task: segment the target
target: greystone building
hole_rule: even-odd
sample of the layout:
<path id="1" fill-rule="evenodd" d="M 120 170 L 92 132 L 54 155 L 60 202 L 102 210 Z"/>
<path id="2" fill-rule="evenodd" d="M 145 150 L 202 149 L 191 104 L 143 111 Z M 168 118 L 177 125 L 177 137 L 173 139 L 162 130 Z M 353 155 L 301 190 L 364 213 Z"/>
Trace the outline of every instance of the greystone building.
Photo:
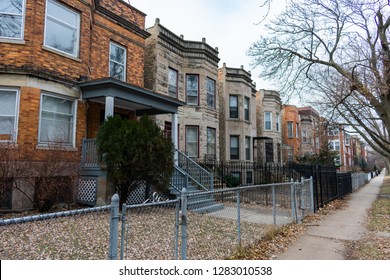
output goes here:
<path id="1" fill-rule="evenodd" d="M 196 159 L 212 158 L 219 159 L 219 144 L 217 135 L 220 135 L 219 128 L 218 99 L 217 94 L 218 64 L 219 60 L 217 48 L 213 48 L 207 44 L 205 38 L 200 41 L 189 41 L 180 36 L 176 35 L 165 27 L 156 19 L 154 26 L 146 29 L 151 35 L 146 41 L 145 66 L 145 87 L 163 95 L 185 102 L 185 106 L 180 107 L 177 116 L 156 116 L 156 121 L 169 136 L 172 130 L 177 129 L 177 138 L 175 142 L 180 151 L 184 152 Z"/>
<path id="2" fill-rule="evenodd" d="M 220 109 L 219 108 L 220 118 L 220 158 L 224 161 L 232 161 L 236 160 L 245 161 L 253 161 L 253 141 L 256 137 L 256 86 L 252 81 L 250 72 L 245 71 L 243 67 L 239 68 L 230 68 L 224 63 L 222 68 L 219 69 L 219 82 L 218 86 Z"/>
<path id="3" fill-rule="evenodd" d="M 282 144 L 283 146 L 282 129 L 283 125 L 281 116 L 282 104 L 280 96 L 278 92 L 270 90 L 262 90 L 264 89 L 258 91 L 256 96 L 257 136 L 254 147 L 255 147 L 256 161 L 266 163 L 282 163 Z"/>

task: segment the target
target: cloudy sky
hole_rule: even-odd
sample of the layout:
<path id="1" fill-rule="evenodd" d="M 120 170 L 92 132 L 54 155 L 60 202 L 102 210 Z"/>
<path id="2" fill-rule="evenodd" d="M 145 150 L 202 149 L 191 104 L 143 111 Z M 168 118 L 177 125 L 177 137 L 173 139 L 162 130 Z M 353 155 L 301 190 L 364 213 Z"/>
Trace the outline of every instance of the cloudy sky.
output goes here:
<path id="1" fill-rule="evenodd" d="M 258 24 L 267 12 L 267 8 L 261 7 L 262 0 L 151 0 L 125 0 L 138 9 L 147 14 L 146 21 L 146 27 L 151 27 L 154 23 L 156 18 L 160 18 L 160 23 L 177 35 L 183 35 L 185 40 L 195 40 L 200 41 L 205 37 L 207 43 L 213 47 L 219 47 L 220 67 L 225 62 L 228 67 L 233 67 L 237 68 L 243 65 L 245 70 L 252 72 L 252 78 L 256 83 L 257 89 L 277 89 L 270 82 L 261 80 L 258 76 L 260 71 L 251 67 L 251 58 L 245 55 L 250 45 L 259 39 L 263 26 Z M 284 5 L 282 0 L 273 0 L 271 4 L 271 15 L 279 12 Z"/>

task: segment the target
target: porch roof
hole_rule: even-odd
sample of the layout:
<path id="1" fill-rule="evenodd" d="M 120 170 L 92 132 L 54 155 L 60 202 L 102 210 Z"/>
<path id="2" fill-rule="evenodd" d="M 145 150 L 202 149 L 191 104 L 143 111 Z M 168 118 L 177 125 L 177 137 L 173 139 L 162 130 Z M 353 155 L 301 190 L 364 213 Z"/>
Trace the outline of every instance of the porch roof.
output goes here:
<path id="1" fill-rule="evenodd" d="M 101 78 L 103 79 L 92 80 L 78 83 L 82 93 L 82 99 L 96 101 L 96 102 L 105 103 L 105 97 L 114 97 L 115 101 L 115 106 L 136 111 L 137 117 L 145 114 L 150 115 L 173 113 L 178 113 L 178 107 L 185 105 L 185 103 L 173 98 L 159 94 L 149 90 L 135 86 L 113 78 Z"/>

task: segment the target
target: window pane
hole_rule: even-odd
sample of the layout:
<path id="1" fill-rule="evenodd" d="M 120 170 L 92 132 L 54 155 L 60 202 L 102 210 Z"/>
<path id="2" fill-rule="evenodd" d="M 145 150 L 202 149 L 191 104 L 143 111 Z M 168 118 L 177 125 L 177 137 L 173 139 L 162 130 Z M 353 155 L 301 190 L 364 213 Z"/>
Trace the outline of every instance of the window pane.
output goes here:
<path id="1" fill-rule="evenodd" d="M 125 49 L 120 47 L 113 44 L 110 44 L 110 60 L 114 61 L 115 62 L 119 63 L 123 65 L 125 64 L 125 57 L 126 51 Z"/>
<path id="2" fill-rule="evenodd" d="M 13 134 L 14 130 L 15 117 L 6 117 L 0 116 L 0 135 L 3 134 L 8 135 Z"/>
<path id="3" fill-rule="evenodd" d="M 110 77 L 112 77 L 120 80 L 124 80 L 124 74 L 125 74 L 124 70 L 124 66 L 114 62 L 110 62 Z"/>
<path id="4" fill-rule="evenodd" d="M 17 93 L 16 91 L 4 90 L 0 90 L 0 134 L 5 135 L 11 135 L 15 132 L 16 108 L 16 101 Z M 11 141 L 12 137 L 8 139 Z"/>
<path id="5" fill-rule="evenodd" d="M 55 112 L 64 114 L 71 115 L 73 114 L 72 109 L 73 102 L 69 100 L 43 95 L 43 98 L 42 109 L 46 111 Z"/>
<path id="6" fill-rule="evenodd" d="M 0 3 L 0 13 L 4 13 L 17 14 L 21 15 L 22 14 L 23 6 L 23 0 L 1 0 Z"/>
<path id="7" fill-rule="evenodd" d="M 77 27 L 78 25 L 78 14 L 75 13 L 66 8 L 61 5 L 58 4 L 53 1 L 48 1 L 47 4 L 47 14 L 63 22 L 68 24 L 73 27 Z"/>
<path id="8" fill-rule="evenodd" d="M 177 97 L 177 90 L 178 74 L 176 70 L 169 68 L 168 75 L 168 91 L 169 95 L 173 97 Z"/>
<path id="9" fill-rule="evenodd" d="M 216 155 L 216 144 L 215 146 L 216 140 L 216 129 L 210 128 L 208 128 L 207 131 L 207 154 L 211 156 L 213 156 L 214 159 Z"/>
<path id="10" fill-rule="evenodd" d="M 207 105 L 210 107 L 214 108 L 215 106 L 215 81 L 212 81 L 214 80 L 208 78 L 207 81 Z"/>
<path id="11" fill-rule="evenodd" d="M 186 151 L 188 152 L 189 156 L 196 157 L 198 157 L 198 131 L 197 127 L 187 127 L 186 130 Z"/>
<path id="12" fill-rule="evenodd" d="M 78 13 L 74 12 L 54 1 L 47 1 L 46 24 L 44 44 L 47 46 L 51 47 L 74 56 L 77 56 L 78 49 L 79 33 L 78 31 L 80 18 Z"/>
<path id="13" fill-rule="evenodd" d="M 42 95 L 42 105 L 40 127 L 40 142 L 58 142 L 62 143 L 71 144 L 73 140 L 73 103 L 72 101 L 45 95 Z"/>
<path id="14" fill-rule="evenodd" d="M 194 75 L 188 75 L 187 78 L 187 95 L 192 96 L 197 96 L 198 94 L 198 77 Z"/>
<path id="15" fill-rule="evenodd" d="M 18 16 L 8 15 L 1 15 L 0 13 L 0 37 L 11 38 L 21 38 L 21 34 L 22 30 L 21 31 L 22 23 L 22 17 Z"/>
<path id="16" fill-rule="evenodd" d="M 45 38 L 45 45 L 49 46 L 72 55 L 76 55 L 77 30 L 76 29 L 62 24 L 47 18 L 47 24 Z"/>
<path id="17" fill-rule="evenodd" d="M 230 96 L 230 107 L 238 107 L 238 100 L 237 96 Z"/>
<path id="18" fill-rule="evenodd" d="M 16 92 L 14 91 L 10 91 L 4 90 L 6 91 L 0 91 L 0 116 L 6 116 L 15 115 L 16 96 Z"/>

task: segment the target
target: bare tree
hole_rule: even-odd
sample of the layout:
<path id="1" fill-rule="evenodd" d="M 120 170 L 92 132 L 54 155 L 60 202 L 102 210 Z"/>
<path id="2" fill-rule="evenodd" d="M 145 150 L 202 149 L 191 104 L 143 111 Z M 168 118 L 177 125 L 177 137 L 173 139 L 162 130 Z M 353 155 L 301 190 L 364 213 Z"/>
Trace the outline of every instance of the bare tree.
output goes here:
<path id="1" fill-rule="evenodd" d="M 327 108 L 332 108 L 331 112 L 333 116 L 343 118 L 346 124 L 352 127 L 380 154 L 390 160 L 390 145 L 388 133 L 390 129 L 390 48 L 389 44 L 390 8 L 388 0 L 291 0 L 285 11 L 265 25 L 269 33 L 252 45 L 248 53 L 253 59 L 254 65 L 263 68 L 262 78 L 277 80 L 281 86 L 280 91 L 286 94 L 297 95 L 319 101 Z"/>

